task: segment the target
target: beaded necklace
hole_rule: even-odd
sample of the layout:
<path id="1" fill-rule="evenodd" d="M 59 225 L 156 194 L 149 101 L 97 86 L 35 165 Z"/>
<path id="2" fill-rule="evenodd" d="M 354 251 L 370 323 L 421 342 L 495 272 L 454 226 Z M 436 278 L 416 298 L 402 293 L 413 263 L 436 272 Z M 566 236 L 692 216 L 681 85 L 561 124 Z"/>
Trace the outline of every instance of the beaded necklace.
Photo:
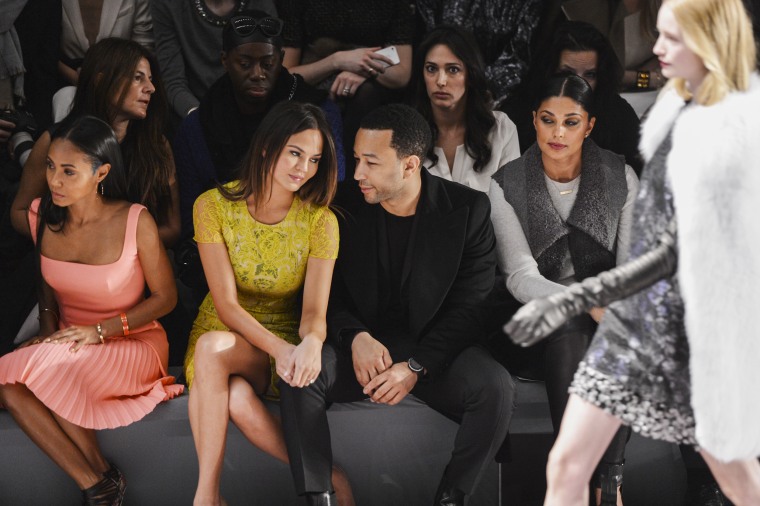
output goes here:
<path id="1" fill-rule="evenodd" d="M 194 0 L 195 10 L 202 19 L 211 24 L 218 27 L 223 27 L 228 21 L 230 17 L 243 11 L 245 6 L 243 0 L 237 0 L 237 6 L 234 10 L 234 13 L 227 17 L 220 17 L 211 12 L 206 6 L 203 0 Z"/>

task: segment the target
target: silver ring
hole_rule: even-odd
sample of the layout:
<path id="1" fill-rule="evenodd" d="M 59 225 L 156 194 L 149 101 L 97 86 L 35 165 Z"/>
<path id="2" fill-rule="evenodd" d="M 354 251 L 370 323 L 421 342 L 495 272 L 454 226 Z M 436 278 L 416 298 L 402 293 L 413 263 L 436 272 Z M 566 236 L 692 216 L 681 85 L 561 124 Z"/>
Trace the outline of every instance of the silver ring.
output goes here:
<path id="1" fill-rule="evenodd" d="M 349 94 L 351 90 L 350 87 L 345 87 L 343 90 L 343 94 L 346 95 L 348 95 Z"/>

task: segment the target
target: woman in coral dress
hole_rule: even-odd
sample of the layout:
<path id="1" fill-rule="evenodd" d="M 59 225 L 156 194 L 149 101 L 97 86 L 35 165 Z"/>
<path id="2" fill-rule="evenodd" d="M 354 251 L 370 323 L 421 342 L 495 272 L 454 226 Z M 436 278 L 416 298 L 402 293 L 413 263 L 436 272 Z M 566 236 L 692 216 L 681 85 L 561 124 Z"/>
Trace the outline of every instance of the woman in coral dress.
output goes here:
<path id="1" fill-rule="evenodd" d="M 176 302 L 176 290 L 167 256 L 162 246 L 155 221 L 142 205 L 125 202 L 126 184 L 119 145 L 111 128 L 99 119 L 89 116 L 68 120 L 53 130 L 46 171 L 50 194 L 33 202 L 29 214 L 29 227 L 37 245 L 41 277 L 39 281 L 40 335 L 0 359 L 0 401 L 31 439 L 82 488 L 85 505 L 121 505 L 127 483 L 119 470 L 102 457 L 94 430 L 125 426 L 142 418 L 163 401 L 180 394 L 183 388 L 167 375 L 168 345 L 165 332 L 156 319 L 169 312 Z M 146 282 L 151 294 L 144 298 Z"/>

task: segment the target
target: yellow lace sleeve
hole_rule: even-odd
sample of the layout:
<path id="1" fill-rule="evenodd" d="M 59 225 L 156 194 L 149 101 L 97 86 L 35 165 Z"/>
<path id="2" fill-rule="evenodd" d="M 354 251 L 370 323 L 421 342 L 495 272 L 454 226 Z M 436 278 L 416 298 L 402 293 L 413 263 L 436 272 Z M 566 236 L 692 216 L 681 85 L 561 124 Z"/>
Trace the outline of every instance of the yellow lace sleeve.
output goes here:
<path id="1" fill-rule="evenodd" d="M 200 195 L 194 204 L 193 211 L 193 218 L 195 233 L 194 240 L 198 243 L 223 243 L 221 207 L 224 199 L 215 188 Z"/>
<path id="2" fill-rule="evenodd" d="M 318 258 L 329 259 L 336 259 L 338 254 L 339 244 L 339 229 L 336 217 L 332 211 L 327 207 L 320 207 L 315 210 L 311 221 L 310 242 L 310 251 L 309 256 Z"/>

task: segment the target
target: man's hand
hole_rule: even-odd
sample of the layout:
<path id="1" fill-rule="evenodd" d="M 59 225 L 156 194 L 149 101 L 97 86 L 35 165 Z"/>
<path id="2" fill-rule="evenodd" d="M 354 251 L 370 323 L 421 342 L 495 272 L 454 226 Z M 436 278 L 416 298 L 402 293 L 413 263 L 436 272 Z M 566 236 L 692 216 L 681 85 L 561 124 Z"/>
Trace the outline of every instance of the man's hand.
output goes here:
<path id="1" fill-rule="evenodd" d="M 366 332 L 360 332 L 355 337 L 351 345 L 353 365 L 357 380 L 361 386 L 365 387 L 373 378 L 387 369 L 393 364 L 388 349 Z"/>
<path id="2" fill-rule="evenodd" d="M 364 393 L 370 395 L 371 401 L 391 405 L 395 405 L 405 398 L 408 393 L 414 388 L 418 379 L 418 375 L 409 368 L 407 362 L 402 362 L 393 365 L 388 369 L 374 377 L 364 388 Z"/>

